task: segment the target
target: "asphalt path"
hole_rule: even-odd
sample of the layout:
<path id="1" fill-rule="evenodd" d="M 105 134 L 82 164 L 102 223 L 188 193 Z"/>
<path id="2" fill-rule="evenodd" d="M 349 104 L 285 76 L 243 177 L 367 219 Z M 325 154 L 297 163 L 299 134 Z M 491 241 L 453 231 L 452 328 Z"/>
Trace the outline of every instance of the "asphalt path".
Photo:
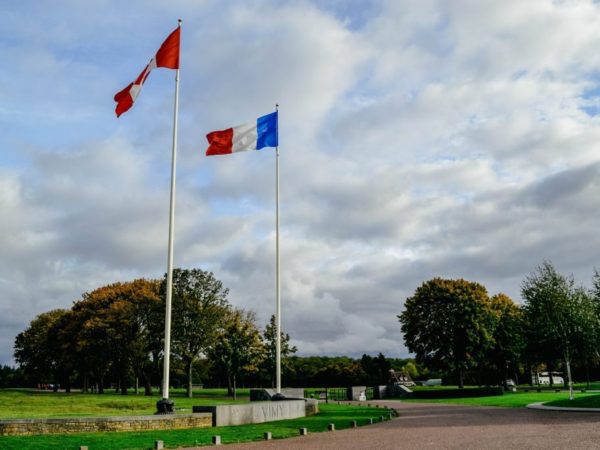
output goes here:
<path id="1" fill-rule="evenodd" d="M 591 413 L 535 410 L 520 408 L 481 407 L 417 403 L 405 403 L 394 401 L 369 402 L 378 403 L 398 409 L 400 416 L 389 421 L 347 430 L 309 434 L 305 436 L 281 440 L 264 441 L 244 444 L 232 444 L 224 446 L 227 450 L 274 449 L 329 449 L 333 450 L 358 449 L 536 449 L 600 449 L 600 413 Z"/>

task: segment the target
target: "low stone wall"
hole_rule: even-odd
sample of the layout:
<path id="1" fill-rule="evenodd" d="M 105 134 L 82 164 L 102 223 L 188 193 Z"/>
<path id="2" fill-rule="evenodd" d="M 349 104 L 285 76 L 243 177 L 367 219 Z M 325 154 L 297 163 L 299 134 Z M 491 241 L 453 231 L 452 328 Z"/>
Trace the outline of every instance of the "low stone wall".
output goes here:
<path id="1" fill-rule="evenodd" d="M 194 413 L 196 414 L 175 415 L 134 416 L 126 417 L 88 417 L 45 419 L 20 419 L 0 420 L 0 436 L 20 435 L 55 434 L 89 432 L 118 431 L 138 431 L 172 429 L 184 429 L 206 427 L 212 427 L 212 415 L 208 413 Z"/>
<path id="2" fill-rule="evenodd" d="M 193 406 L 193 412 L 208 412 L 212 413 L 212 422 L 213 426 L 224 426 L 257 423 L 305 417 L 308 408 L 306 400 L 284 400 L 280 401 L 254 402 L 244 404 L 232 404 L 212 406 Z M 311 411 L 318 411 L 318 405 L 316 409 L 312 402 L 310 406 Z"/>

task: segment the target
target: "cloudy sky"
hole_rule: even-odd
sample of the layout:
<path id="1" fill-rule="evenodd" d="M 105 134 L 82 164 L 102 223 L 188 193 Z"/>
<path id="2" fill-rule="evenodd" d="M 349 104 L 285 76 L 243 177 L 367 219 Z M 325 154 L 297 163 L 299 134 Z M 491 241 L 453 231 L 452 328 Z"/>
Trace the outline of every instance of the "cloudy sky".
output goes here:
<path id="1" fill-rule="evenodd" d="M 182 17 L 182 43 L 175 266 L 210 270 L 229 287 L 232 304 L 255 310 L 262 326 L 274 311 L 274 153 L 272 149 L 218 157 L 205 158 L 205 133 L 254 120 L 280 106 L 282 284 L 283 324 L 302 354 L 363 354 L 407 355 L 396 318 L 406 298 L 424 281 L 433 277 L 462 277 L 485 284 L 490 293 L 505 292 L 518 301 L 521 280 L 545 259 L 588 285 L 594 268 L 600 265 L 600 4 L 590 0 L 523 0 L 225 1 L 19 0 L 0 3 L 0 363 L 11 363 L 13 339 L 36 315 L 53 308 L 68 308 L 82 293 L 111 282 L 162 276 L 166 269 L 169 182 L 174 72 L 166 69 L 153 70 L 133 108 L 116 120 L 112 96 L 135 78 Z"/>

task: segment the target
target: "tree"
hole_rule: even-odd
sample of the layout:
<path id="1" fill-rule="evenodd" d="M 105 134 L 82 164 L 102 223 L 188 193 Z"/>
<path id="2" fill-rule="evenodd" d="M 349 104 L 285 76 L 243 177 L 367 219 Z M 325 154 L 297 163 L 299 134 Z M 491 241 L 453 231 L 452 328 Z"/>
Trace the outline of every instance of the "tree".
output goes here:
<path id="1" fill-rule="evenodd" d="M 402 372 L 406 373 L 410 376 L 412 380 L 414 380 L 418 379 L 420 374 L 419 373 L 418 369 L 414 362 L 410 361 L 408 361 L 402 368 Z"/>
<path id="2" fill-rule="evenodd" d="M 389 380 L 390 376 L 389 371 L 391 368 L 391 364 L 382 353 L 379 353 L 377 357 L 373 357 L 365 354 L 361 357 L 360 364 L 365 374 L 364 380 L 360 381 L 360 382 L 370 386 L 386 384 Z"/>
<path id="3" fill-rule="evenodd" d="M 192 398 L 193 364 L 214 345 L 218 330 L 226 316 L 230 307 L 227 299 L 228 289 L 224 288 L 222 282 L 216 279 L 212 273 L 197 269 L 174 269 L 173 277 L 172 352 L 183 362 L 187 376 L 187 396 Z M 166 291 L 166 278 L 161 285 L 161 293 L 164 297 Z"/>
<path id="4" fill-rule="evenodd" d="M 54 326 L 68 311 L 63 309 L 55 309 L 39 315 L 32 321 L 27 329 L 17 335 L 15 339 L 14 350 L 14 355 L 15 359 L 20 365 L 28 376 L 40 383 L 45 383 L 52 382 L 57 387 L 59 382 L 58 377 L 59 364 L 56 358 L 56 353 L 53 349 L 56 343 L 51 340 L 51 331 Z"/>
<path id="5" fill-rule="evenodd" d="M 122 395 L 127 393 L 127 389 L 131 375 L 143 377 L 146 395 L 151 395 L 151 369 L 153 362 L 150 357 L 157 358 L 160 350 L 160 341 L 156 338 L 162 334 L 161 303 L 158 294 L 159 281 L 140 279 L 131 282 L 115 283 L 101 287 L 83 295 L 82 299 L 74 304 L 72 310 L 72 319 L 63 328 L 63 332 L 72 338 L 71 350 L 78 355 L 78 361 L 84 376 L 84 388 L 87 387 L 87 377 L 91 377 L 98 386 L 99 392 L 103 394 L 105 377 L 111 372 L 117 377 Z"/>
<path id="6" fill-rule="evenodd" d="M 491 297 L 490 302 L 491 309 L 495 317 L 495 324 L 493 334 L 494 345 L 490 349 L 486 359 L 490 361 L 494 366 L 497 379 L 506 387 L 506 382 L 509 377 L 508 370 L 511 365 L 516 375 L 517 363 L 523 351 L 525 345 L 524 338 L 524 327 L 523 310 L 513 302 L 511 298 L 504 294 L 500 293 Z"/>
<path id="7" fill-rule="evenodd" d="M 476 366 L 484 353 L 494 343 L 492 338 L 494 320 L 489 299 L 485 287 L 480 284 L 461 279 L 455 280 L 435 278 L 424 283 L 416 289 L 414 295 L 405 301 L 405 310 L 398 316 L 405 343 L 410 351 L 416 354 L 417 361 L 425 364 L 429 367 L 456 373 L 460 389 L 464 387 L 464 375 L 465 371 Z"/>
<path id="8" fill-rule="evenodd" d="M 550 262 L 545 261 L 529 276 L 522 282 L 522 296 L 525 302 L 525 309 L 530 329 L 528 338 L 533 339 L 538 346 L 544 346 L 547 351 L 554 352 L 554 356 L 560 356 L 565 364 L 570 394 L 570 398 L 573 398 L 571 370 L 571 363 L 578 347 L 590 347 L 588 341 L 596 336 L 597 324 L 597 319 L 594 302 L 584 289 L 575 287 L 574 277 L 566 277 L 558 273 Z"/>
<path id="9" fill-rule="evenodd" d="M 262 335 L 264 344 L 265 352 L 263 365 L 263 370 L 266 374 L 272 387 L 275 387 L 276 356 L 276 319 L 275 315 L 272 315 L 268 324 L 266 325 Z M 281 366 L 282 372 L 290 369 L 290 366 L 288 357 L 292 354 L 297 352 L 297 347 L 289 345 L 290 337 L 287 333 L 280 332 L 280 348 Z"/>
<path id="10" fill-rule="evenodd" d="M 244 373 L 253 373 L 258 371 L 264 357 L 265 351 L 260 332 L 255 323 L 255 313 L 241 310 L 232 310 L 226 319 L 225 324 L 221 329 L 215 344 L 210 351 L 210 358 L 215 366 L 223 372 L 227 379 L 228 393 L 236 399 L 237 378 Z"/>

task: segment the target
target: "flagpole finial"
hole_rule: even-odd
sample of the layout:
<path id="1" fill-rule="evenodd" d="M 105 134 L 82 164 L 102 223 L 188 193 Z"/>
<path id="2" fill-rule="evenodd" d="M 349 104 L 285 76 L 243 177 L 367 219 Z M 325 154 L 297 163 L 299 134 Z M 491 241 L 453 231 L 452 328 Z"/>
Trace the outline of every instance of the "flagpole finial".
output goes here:
<path id="1" fill-rule="evenodd" d="M 278 110 L 279 104 L 277 103 L 275 104 L 276 108 L 276 112 Z"/>
<path id="2" fill-rule="evenodd" d="M 182 19 L 178 19 L 178 26 L 181 26 L 182 22 Z"/>

